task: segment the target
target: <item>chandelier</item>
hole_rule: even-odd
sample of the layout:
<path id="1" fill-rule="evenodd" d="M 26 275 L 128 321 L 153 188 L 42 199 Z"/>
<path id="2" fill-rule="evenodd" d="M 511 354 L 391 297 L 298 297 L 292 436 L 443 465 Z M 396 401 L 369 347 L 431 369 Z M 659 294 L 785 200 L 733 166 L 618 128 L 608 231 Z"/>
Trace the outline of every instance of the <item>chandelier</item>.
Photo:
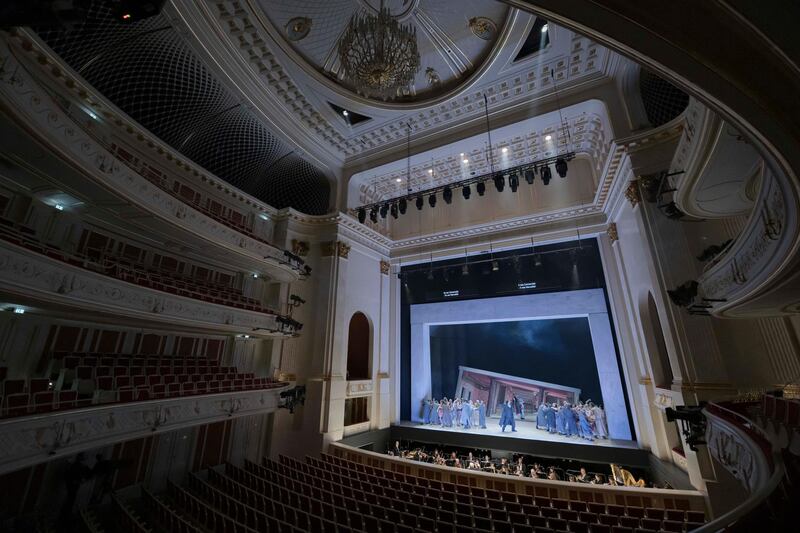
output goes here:
<path id="1" fill-rule="evenodd" d="M 357 92 L 365 96 L 385 100 L 389 100 L 406 94 L 420 66 L 420 58 L 417 46 L 416 29 L 409 25 L 401 25 L 390 13 L 381 0 L 380 8 L 377 15 L 355 13 L 338 44 L 338 55 L 341 67 L 340 77 Z"/>

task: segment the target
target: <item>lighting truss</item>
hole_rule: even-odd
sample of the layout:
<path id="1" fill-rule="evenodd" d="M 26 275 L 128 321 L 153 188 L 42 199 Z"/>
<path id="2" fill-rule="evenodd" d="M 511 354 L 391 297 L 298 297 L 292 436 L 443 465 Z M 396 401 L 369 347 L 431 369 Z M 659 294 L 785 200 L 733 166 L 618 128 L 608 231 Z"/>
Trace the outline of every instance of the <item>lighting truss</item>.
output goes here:
<path id="1" fill-rule="evenodd" d="M 406 202 L 416 202 L 417 197 L 435 195 L 438 193 L 443 193 L 445 189 L 453 190 L 476 184 L 482 183 L 487 180 L 493 180 L 495 176 L 500 175 L 506 176 L 511 174 L 524 175 L 526 171 L 532 171 L 555 164 L 557 160 L 562 159 L 567 162 L 573 160 L 576 156 L 575 152 L 568 152 L 532 162 L 526 163 L 513 167 L 498 171 L 488 173 L 458 181 L 440 185 L 432 188 L 407 193 L 407 194 L 378 202 L 367 204 L 351 209 L 352 214 L 357 213 L 361 208 L 368 212 L 373 208 L 381 209 L 384 205 L 389 206 L 400 200 L 406 200 Z"/>

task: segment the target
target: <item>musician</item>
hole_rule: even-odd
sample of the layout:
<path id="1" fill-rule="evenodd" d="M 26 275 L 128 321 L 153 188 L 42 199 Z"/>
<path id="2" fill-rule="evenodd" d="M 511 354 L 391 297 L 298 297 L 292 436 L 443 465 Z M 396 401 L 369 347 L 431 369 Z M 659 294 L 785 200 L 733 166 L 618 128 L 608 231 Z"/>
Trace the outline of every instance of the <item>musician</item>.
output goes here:
<path id="1" fill-rule="evenodd" d="M 547 475 L 547 479 L 550 480 L 560 480 L 560 478 L 557 473 L 555 469 L 555 467 L 550 467 Z"/>
<path id="2" fill-rule="evenodd" d="M 589 483 L 590 481 L 590 477 L 584 467 L 582 467 L 581 466 L 579 475 L 575 477 L 577 481 L 583 483 Z"/>

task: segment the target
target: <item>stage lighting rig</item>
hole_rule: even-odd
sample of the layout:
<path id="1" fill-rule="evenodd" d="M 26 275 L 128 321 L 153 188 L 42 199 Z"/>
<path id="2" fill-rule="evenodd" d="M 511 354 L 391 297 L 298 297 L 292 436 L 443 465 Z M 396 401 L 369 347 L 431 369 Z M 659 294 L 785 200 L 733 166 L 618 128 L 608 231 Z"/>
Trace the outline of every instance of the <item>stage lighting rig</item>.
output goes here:
<path id="1" fill-rule="evenodd" d="M 358 218 L 359 222 L 363 224 L 366 220 L 367 213 L 365 208 L 359 208 L 357 214 L 358 212 Z"/>
<path id="2" fill-rule="evenodd" d="M 535 177 L 534 169 L 533 168 L 529 168 L 524 171 L 524 177 L 526 181 L 529 185 L 533 185 Z"/>
<path id="3" fill-rule="evenodd" d="M 433 208 L 436 206 L 436 200 L 437 202 L 436 195 L 437 194 L 431 194 L 428 199 L 430 207 Z"/>
<path id="4" fill-rule="evenodd" d="M 298 405 L 304 405 L 306 394 L 306 386 L 297 386 L 292 389 L 280 393 L 280 398 L 282 401 L 277 407 L 289 410 L 289 414 L 293 414 L 294 408 Z"/>
<path id="5" fill-rule="evenodd" d="M 405 214 L 407 210 L 407 201 L 405 198 L 401 198 L 398 203 L 398 206 L 400 214 L 405 215 Z"/>
<path id="6" fill-rule="evenodd" d="M 486 188 L 485 181 L 481 181 L 476 184 L 476 191 L 479 196 L 484 196 Z"/>
<path id="7" fill-rule="evenodd" d="M 424 200 L 422 196 L 420 195 L 419 197 L 418 195 L 415 202 L 416 208 L 421 211 L 424 205 Z"/>
<path id="8" fill-rule="evenodd" d="M 680 421 L 681 431 L 685 438 L 686 442 L 691 450 L 697 452 L 697 445 L 703 445 L 707 444 L 705 440 L 706 426 L 706 418 L 703 412 L 706 402 L 701 402 L 696 406 L 676 406 L 676 408 L 666 408 L 665 413 L 668 422 Z"/>
<path id="9" fill-rule="evenodd" d="M 517 173 L 516 172 L 512 172 L 509 177 L 509 186 L 512 192 L 516 193 L 519 185 L 519 178 Z"/>
<path id="10" fill-rule="evenodd" d="M 377 207 L 373 207 L 370 211 L 369 216 L 370 220 L 374 223 L 377 223 L 378 219 L 378 209 Z"/>
<path id="11" fill-rule="evenodd" d="M 398 218 L 398 207 L 396 203 L 392 203 L 390 209 L 391 216 L 396 219 Z"/>
<path id="12" fill-rule="evenodd" d="M 555 163 L 555 169 L 557 173 L 561 178 L 565 178 L 567 174 L 568 168 L 568 164 L 564 158 L 558 158 Z"/>
<path id="13" fill-rule="evenodd" d="M 494 179 L 494 184 L 497 191 L 499 193 L 503 192 L 505 185 L 505 178 L 502 173 L 499 172 L 494 175 L 493 181 Z"/>
<path id="14" fill-rule="evenodd" d="M 381 218 L 386 218 L 389 207 L 388 204 L 383 204 L 380 208 L 380 214 Z"/>
<path id="15" fill-rule="evenodd" d="M 443 198 L 444 200 L 448 205 L 452 203 L 452 189 L 448 186 L 446 186 L 443 191 Z"/>
<path id="16" fill-rule="evenodd" d="M 552 177 L 552 174 L 550 169 L 549 166 L 543 166 L 540 170 L 541 179 L 542 183 L 546 186 L 549 185 L 550 181 Z"/>
<path id="17" fill-rule="evenodd" d="M 462 195 L 465 200 L 469 199 L 471 194 L 471 190 L 469 185 L 465 185 L 462 189 Z"/>

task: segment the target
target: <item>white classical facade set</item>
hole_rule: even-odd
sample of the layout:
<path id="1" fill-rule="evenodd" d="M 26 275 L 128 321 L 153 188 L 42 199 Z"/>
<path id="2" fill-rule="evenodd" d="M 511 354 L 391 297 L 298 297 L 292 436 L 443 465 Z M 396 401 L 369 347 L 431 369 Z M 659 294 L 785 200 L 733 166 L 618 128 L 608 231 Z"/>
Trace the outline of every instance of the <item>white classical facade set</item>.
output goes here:
<path id="1" fill-rule="evenodd" d="M 158 484 L 204 465 L 283 454 L 302 458 L 350 435 L 388 427 L 401 419 L 401 267 L 596 237 L 604 269 L 610 316 L 599 288 L 554 313 L 589 315 L 603 387 L 620 380 L 632 410 L 633 436 L 641 448 L 687 472 L 693 486 L 721 503 L 729 499 L 732 473 L 722 470 L 706 448 L 693 453 L 663 410 L 795 381 L 800 377 L 800 323 L 796 255 L 800 240 L 800 189 L 788 166 L 759 149 L 727 119 L 692 96 L 681 114 L 656 127 L 649 125 L 639 91 L 640 67 L 591 39 L 551 23 L 551 46 L 531 63 L 512 62 L 536 17 L 509 6 L 495 45 L 464 85 L 406 109 L 353 97 L 348 109 L 374 117 L 371 125 L 348 127 L 324 102 L 341 100 L 341 89 L 303 61 L 251 1 L 195 2 L 169 1 L 163 15 L 249 111 L 278 128 L 277 135 L 323 170 L 332 183 L 328 215 L 308 215 L 292 208 L 277 209 L 212 174 L 149 132 L 94 88 L 27 27 L 0 33 L 0 102 L 3 144 L 0 177 L 3 218 L 27 229 L 44 247 L 32 248 L 10 238 L 0 238 L 0 362 L 10 380 L 40 375 L 53 352 L 137 354 L 147 338 L 158 339 L 156 353 L 187 355 L 182 341 L 198 347 L 214 340 L 220 364 L 276 381 L 275 387 L 116 403 L 0 419 L 0 475 L 89 451 L 122 458 L 126 441 L 144 439 L 138 481 Z M 572 150 L 569 177 L 501 193 L 488 186 L 485 196 L 445 203 L 361 224 L 353 208 L 488 172 L 482 105 L 485 91 L 496 130 L 492 137 L 498 164 L 506 168 Z M 231 285 L 248 305 L 236 306 L 131 282 L 62 258 L 90 252 L 94 242 L 135 262 L 175 264 L 182 275 Z M 369 322 L 369 374 L 367 379 L 347 379 L 349 321 L 362 312 Z M 698 285 L 695 308 L 677 307 L 666 293 L 693 279 Z M 606 407 L 611 421 L 626 421 L 625 401 L 609 392 Z M 346 426 L 346 408 L 358 398 L 366 398 L 366 419 Z M 280 410 L 281 394 L 305 385 L 305 404 Z M 438 319 L 411 313 L 411 343 L 423 342 L 422 328 Z M 485 319 L 466 302 L 458 302 L 449 312 Z M 622 369 L 616 370 L 614 343 L 597 323 L 612 325 Z M 238 213 L 247 232 L 221 219 L 220 213 Z M 405 114 L 415 119 L 407 161 Z M 697 259 L 711 245 L 722 246 L 710 261 Z M 666 217 L 663 206 L 673 202 L 683 218 Z M 569 141 L 558 133 L 563 122 L 572 130 Z M 522 308 L 507 318 L 535 316 Z M 558 104 L 552 81 L 561 85 Z M 623 439 L 627 428 L 611 427 Z M 303 327 L 282 324 L 285 316 Z"/>

